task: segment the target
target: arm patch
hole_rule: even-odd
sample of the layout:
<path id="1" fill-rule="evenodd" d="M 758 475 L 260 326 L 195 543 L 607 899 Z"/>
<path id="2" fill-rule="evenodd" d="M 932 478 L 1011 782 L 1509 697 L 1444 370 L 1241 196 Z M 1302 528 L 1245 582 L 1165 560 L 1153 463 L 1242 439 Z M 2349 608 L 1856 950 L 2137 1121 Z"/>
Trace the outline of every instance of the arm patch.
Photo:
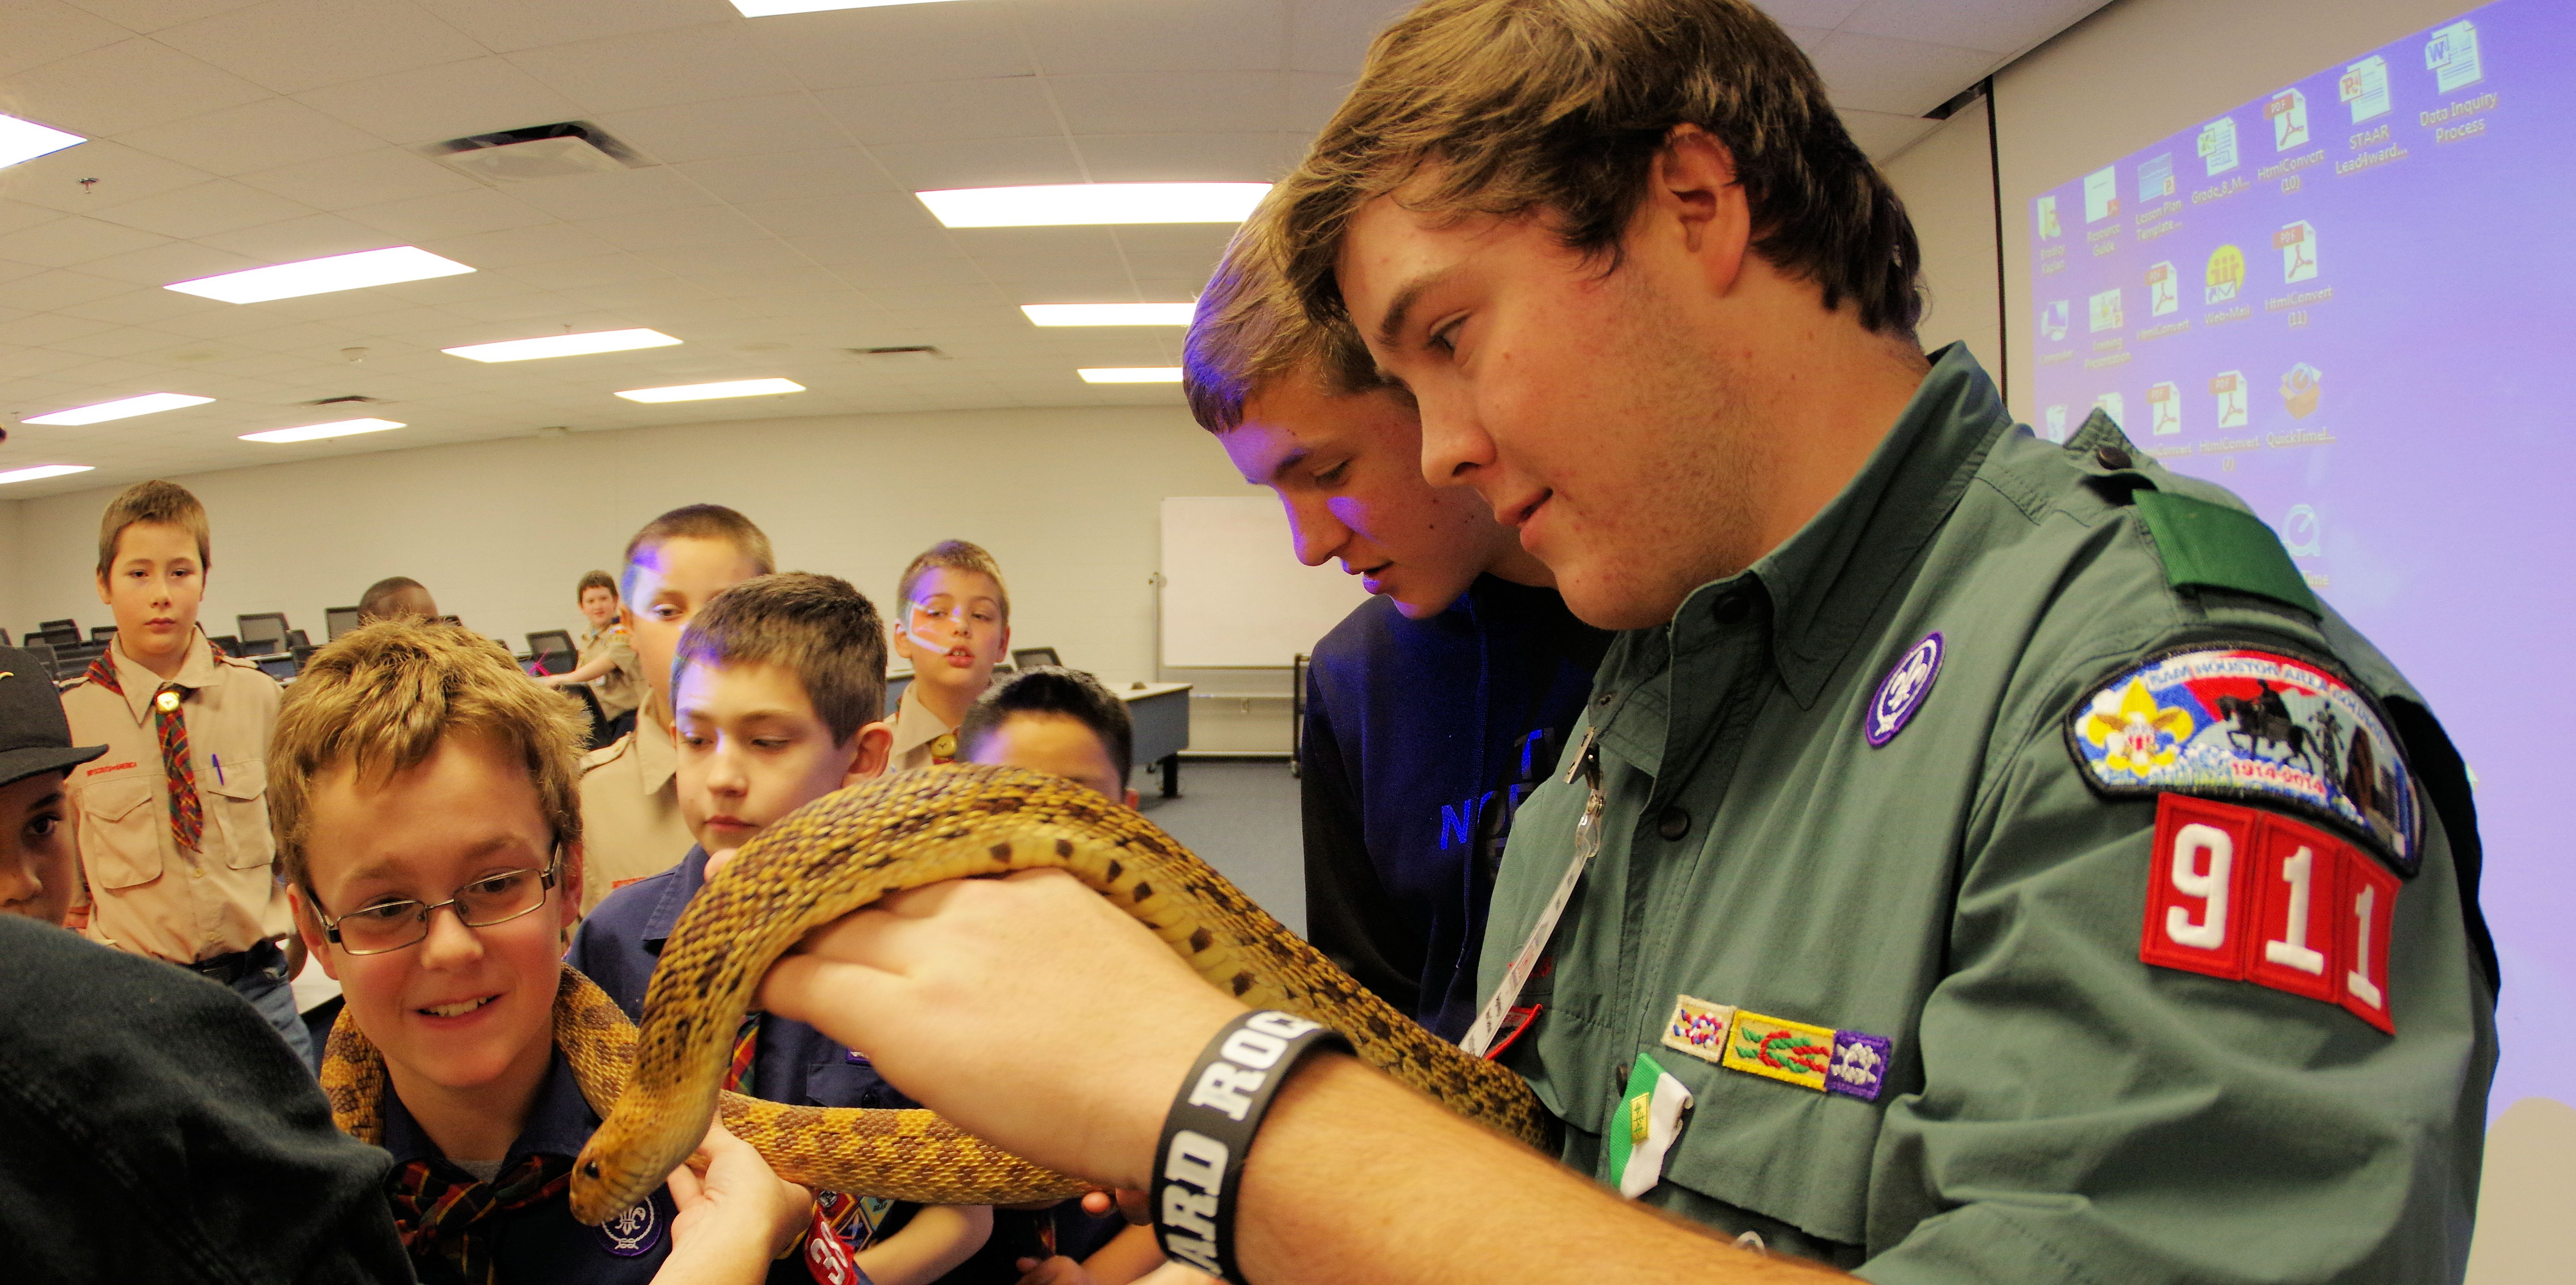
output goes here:
<path id="1" fill-rule="evenodd" d="M 2147 798 L 2167 793 L 2256 804 L 2325 824 L 2351 836 L 2402 876 L 2411 878 L 2421 865 L 2422 803 L 2398 742 L 2377 706 L 2341 676 L 2318 663 L 2263 649 L 2210 643 L 2164 652 L 2121 671 L 2089 692 L 2067 715 L 2065 737 L 2076 764 L 2096 793 L 2113 798 Z"/>

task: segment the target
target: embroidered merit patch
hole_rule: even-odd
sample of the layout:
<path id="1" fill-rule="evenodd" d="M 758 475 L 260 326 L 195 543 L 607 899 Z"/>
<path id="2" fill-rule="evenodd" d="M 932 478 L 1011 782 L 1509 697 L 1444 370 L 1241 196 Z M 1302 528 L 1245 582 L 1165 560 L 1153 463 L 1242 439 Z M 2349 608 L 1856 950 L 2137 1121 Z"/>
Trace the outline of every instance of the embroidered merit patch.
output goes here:
<path id="1" fill-rule="evenodd" d="M 1891 1057 L 1891 1042 L 1887 1039 L 1856 1031 L 1836 1031 L 1833 1055 L 1827 1069 L 1825 1088 L 1828 1092 L 1875 1102 L 1883 1087 L 1885 1073 Z"/>
<path id="2" fill-rule="evenodd" d="M 1737 1010 L 1731 1005 L 1717 1004 L 1686 995 L 1677 995 L 1675 1006 L 1661 1039 L 1663 1046 L 1712 1063 L 1723 1063 L 1729 1028 Z"/>
<path id="3" fill-rule="evenodd" d="M 1832 1029 L 1764 1016 L 1739 1009 L 1735 1015 L 1721 1066 L 1821 1091 L 1828 1087 L 1827 1071 L 1833 1056 L 1836 1032 Z"/>
<path id="4" fill-rule="evenodd" d="M 2421 817 L 2418 795 L 2395 738 L 2372 703 L 2339 677 L 2314 664 L 2274 652 L 2215 646 L 2172 651 L 2122 672 L 2081 700 L 2067 717 L 2066 739 L 2077 763 L 2095 790 L 2114 797 L 2145 797 L 2169 792 L 2261 804 L 2319 821 L 2353 836 L 2408 878 L 2420 867 Z"/>
<path id="5" fill-rule="evenodd" d="M 2388 941 L 2399 881 L 2379 864 L 2324 830 L 2241 805 L 2168 794 L 2159 799 L 2139 957 L 2147 964 L 2251 983 L 2346 1009 L 2384 1032 L 2394 1034 L 2388 995 Z"/>

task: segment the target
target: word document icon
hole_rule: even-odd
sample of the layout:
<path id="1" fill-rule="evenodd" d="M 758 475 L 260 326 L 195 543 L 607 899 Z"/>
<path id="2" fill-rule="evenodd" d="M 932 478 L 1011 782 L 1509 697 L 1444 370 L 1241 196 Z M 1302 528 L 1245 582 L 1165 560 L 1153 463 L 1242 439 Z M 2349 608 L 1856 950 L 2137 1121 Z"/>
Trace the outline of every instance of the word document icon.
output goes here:
<path id="1" fill-rule="evenodd" d="M 2284 226 L 2274 235 L 2274 244 L 2281 252 L 2284 284 L 2291 284 L 2311 280 L 2318 276 L 2317 230 L 2305 220 L 2298 220 Z"/>
<path id="2" fill-rule="evenodd" d="M 2241 371 L 2228 371 L 2212 377 L 2209 382 L 2209 390 L 2215 401 L 2215 425 L 2220 428 L 2242 428 L 2248 424 L 2247 382 Z"/>
<path id="3" fill-rule="evenodd" d="M 2479 82 L 2483 77 L 2477 31 L 2474 23 L 2464 20 L 2436 30 L 2424 50 L 2427 69 L 2435 73 L 2438 91 L 2446 93 Z"/>
<path id="4" fill-rule="evenodd" d="M 2277 151 L 2284 151 L 2308 145 L 2310 135 L 2304 94 L 2296 88 L 2279 91 L 2265 104 L 2265 114 L 2272 124 Z"/>

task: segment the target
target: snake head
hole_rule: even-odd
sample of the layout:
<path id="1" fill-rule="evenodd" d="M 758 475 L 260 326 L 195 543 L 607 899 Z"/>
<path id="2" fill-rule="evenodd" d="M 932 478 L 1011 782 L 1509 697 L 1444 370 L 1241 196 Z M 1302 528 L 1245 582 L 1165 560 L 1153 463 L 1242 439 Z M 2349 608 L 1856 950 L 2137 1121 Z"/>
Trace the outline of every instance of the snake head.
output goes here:
<path id="1" fill-rule="evenodd" d="M 585 1225 L 598 1226 L 646 1200 L 694 1150 L 705 1131 L 703 1123 L 697 1130 L 643 1127 L 651 1113 L 630 1097 L 624 1097 L 586 1143 L 573 1166 L 568 1197 L 573 1215 Z"/>

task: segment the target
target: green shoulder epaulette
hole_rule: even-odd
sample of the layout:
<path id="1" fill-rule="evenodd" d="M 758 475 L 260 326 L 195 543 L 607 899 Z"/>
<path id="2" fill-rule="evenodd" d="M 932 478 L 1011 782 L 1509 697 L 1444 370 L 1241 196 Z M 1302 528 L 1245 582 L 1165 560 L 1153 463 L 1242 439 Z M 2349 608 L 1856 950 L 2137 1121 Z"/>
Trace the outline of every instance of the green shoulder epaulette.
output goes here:
<path id="1" fill-rule="evenodd" d="M 2321 615 L 2319 602 L 2271 528 L 2255 516 L 2233 508 L 2171 492 L 2140 489 L 2131 498 L 2158 549 L 2170 584 L 2177 588 L 2211 587 L 2263 597 Z"/>

